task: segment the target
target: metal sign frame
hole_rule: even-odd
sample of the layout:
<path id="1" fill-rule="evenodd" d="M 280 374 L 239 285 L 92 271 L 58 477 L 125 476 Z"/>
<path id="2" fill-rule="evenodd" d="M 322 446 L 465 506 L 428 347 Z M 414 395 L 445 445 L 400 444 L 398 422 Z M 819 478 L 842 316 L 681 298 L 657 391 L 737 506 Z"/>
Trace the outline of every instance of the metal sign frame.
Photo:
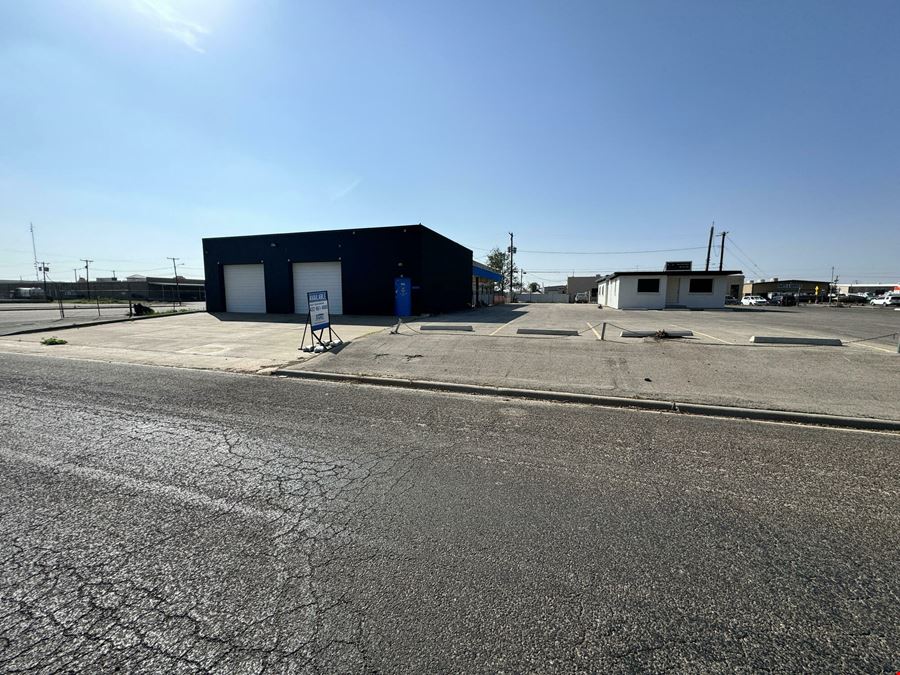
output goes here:
<path id="1" fill-rule="evenodd" d="M 330 311 L 327 290 L 307 292 L 308 309 L 301 345 L 299 349 L 303 350 L 307 331 L 308 328 L 313 341 L 313 345 L 317 342 L 326 350 L 333 346 L 335 335 L 341 343 L 341 339 L 332 328 L 330 318 Z M 326 328 L 328 332 L 328 338 L 327 342 L 322 339 Z"/>

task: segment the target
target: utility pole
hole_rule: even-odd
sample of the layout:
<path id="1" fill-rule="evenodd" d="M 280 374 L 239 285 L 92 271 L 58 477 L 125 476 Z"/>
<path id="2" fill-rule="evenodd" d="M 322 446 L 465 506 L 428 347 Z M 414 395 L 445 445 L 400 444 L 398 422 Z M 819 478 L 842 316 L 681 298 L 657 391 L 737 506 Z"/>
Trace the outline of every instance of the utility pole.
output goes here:
<path id="1" fill-rule="evenodd" d="M 33 223 L 30 223 L 30 230 L 32 242 L 33 252 L 33 257 L 36 281 L 39 281 L 38 268 L 38 264 L 36 252 L 36 247 L 35 243 Z"/>
<path id="2" fill-rule="evenodd" d="M 86 281 L 86 285 L 87 299 L 90 300 L 90 292 L 89 269 L 89 264 L 95 261 L 86 259 L 82 259 L 85 263 L 85 268 L 86 272 L 85 277 Z"/>
<path id="3" fill-rule="evenodd" d="M 711 254 L 711 250 L 714 233 L 714 220 L 713 222 L 710 231 L 708 243 L 708 248 L 706 262 L 705 270 L 709 272 L 709 267 Z"/>
<path id="4" fill-rule="evenodd" d="M 177 301 L 178 305 L 181 305 L 180 294 L 180 287 L 177 272 L 176 261 L 179 258 L 172 257 L 168 257 L 168 259 L 172 260 L 173 264 L 174 280 L 175 278 L 177 297 Z M 174 308 L 174 301 L 173 306 Z"/>
<path id="5" fill-rule="evenodd" d="M 44 260 L 40 264 L 40 268 L 43 274 L 43 286 L 45 295 L 45 299 L 47 296 L 47 284 L 46 273 L 48 270 L 47 264 Z"/>
<path id="6" fill-rule="evenodd" d="M 509 253 L 510 261 L 509 288 L 509 302 L 511 303 L 513 300 L 514 269 L 513 257 L 515 252 L 514 241 L 514 234 L 509 231 L 510 239 Z"/>
<path id="7" fill-rule="evenodd" d="M 834 270 L 835 269 L 832 265 L 831 272 L 831 277 L 829 291 L 829 302 L 834 303 L 837 298 L 837 292 L 836 287 L 838 279 L 835 277 Z"/>
<path id="8" fill-rule="evenodd" d="M 721 234 L 720 256 L 719 267 L 719 271 L 723 270 L 724 255 L 724 251 L 725 237 L 728 234 L 724 230 Z"/>
<path id="9" fill-rule="evenodd" d="M 78 268 L 74 268 L 73 270 L 74 276 L 74 281 L 77 286 L 78 278 Z"/>

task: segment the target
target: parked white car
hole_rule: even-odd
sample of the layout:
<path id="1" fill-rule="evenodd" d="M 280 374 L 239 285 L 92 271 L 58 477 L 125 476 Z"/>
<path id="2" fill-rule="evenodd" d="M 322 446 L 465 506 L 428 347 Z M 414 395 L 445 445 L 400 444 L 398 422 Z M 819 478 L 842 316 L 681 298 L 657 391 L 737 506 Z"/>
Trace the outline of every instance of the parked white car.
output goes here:
<path id="1" fill-rule="evenodd" d="M 883 306 L 900 306 L 900 292 L 893 291 L 895 292 L 889 292 L 874 298 L 869 301 L 869 304 Z"/>
<path id="2" fill-rule="evenodd" d="M 747 306 L 763 306 L 767 304 L 766 298 L 758 295 L 745 295 L 741 300 L 741 304 Z"/>

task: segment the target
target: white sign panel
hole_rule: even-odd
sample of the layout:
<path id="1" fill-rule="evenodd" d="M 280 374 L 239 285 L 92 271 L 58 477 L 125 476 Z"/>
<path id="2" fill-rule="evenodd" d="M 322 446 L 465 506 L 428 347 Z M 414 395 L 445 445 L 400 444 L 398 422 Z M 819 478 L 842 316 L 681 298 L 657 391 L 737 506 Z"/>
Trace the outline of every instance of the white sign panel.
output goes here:
<path id="1" fill-rule="evenodd" d="M 309 312 L 309 318 L 312 330 L 320 330 L 329 327 L 330 323 L 328 303 L 327 291 L 314 291 L 307 293 Z"/>

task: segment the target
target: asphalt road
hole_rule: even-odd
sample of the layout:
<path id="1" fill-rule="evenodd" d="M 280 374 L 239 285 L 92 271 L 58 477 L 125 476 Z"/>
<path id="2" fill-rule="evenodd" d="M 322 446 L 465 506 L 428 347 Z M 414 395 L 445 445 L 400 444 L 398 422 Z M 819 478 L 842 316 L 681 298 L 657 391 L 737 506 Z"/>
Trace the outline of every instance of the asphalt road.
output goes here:
<path id="1" fill-rule="evenodd" d="M 833 430 L 172 369 L 0 354 L 0 670 L 189 672 L 520 671 L 897 671 L 900 666 L 900 519 L 897 508 L 900 438 L 894 435 Z"/>

